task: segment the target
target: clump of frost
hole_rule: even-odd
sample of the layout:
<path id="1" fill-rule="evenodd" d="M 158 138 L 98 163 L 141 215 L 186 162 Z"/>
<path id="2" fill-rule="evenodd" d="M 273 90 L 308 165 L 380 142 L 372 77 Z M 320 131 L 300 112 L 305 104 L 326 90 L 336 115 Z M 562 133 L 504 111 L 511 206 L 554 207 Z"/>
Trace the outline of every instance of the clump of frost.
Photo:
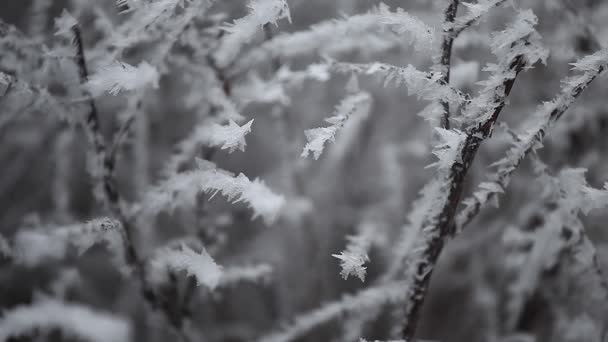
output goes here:
<path id="1" fill-rule="evenodd" d="M 334 115 L 324 120 L 331 125 L 329 126 L 310 129 L 305 131 L 307 142 L 300 157 L 308 157 L 312 152 L 314 159 L 318 159 L 322 153 L 326 143 L 335 141 L 337 132 L 343 127 L 345 123 L 352 114 L 361 108 L 368 112 L 371 101 L 371 94 L 364 92 L 359 92 L 348 96 L 335 108 Z"/>
<path id="2" fill-rule="evenodd" d="M 123 62 L 116 62 L 108 66 L 100 68 L 97 72 L 90 76 L 88 81 L 83 86 L 95 97 L 99 96 L 106 92 L 112 95 L 116 95 L 124 91 L 132 91 L 144 88 L 150 86 L 157 89 L 160 76 L 158 70 L 147 62 L 143 61 L 136 67 Z"/>
<path id="3" fill-rule="evenodd" d="M 332 254 L 332 256 L 340 260 L 340 265 L 342 269 L 340 274 L 345 280 L 351 275 L 356 276 L 363 282 L 365 281 L 366 269 L 363 265 L 370 260 L 367 251 L 371 242 L 364 236 L 348 236 L 349 243 L 347 249 L 339 254 Z"/>
<path id="4" fill-rule="evenodd" d="M 65 9 L 64 9 L 60 17 L 55 18 L 55 29 L 56 27 L 55 35 L 69 37 L 71 36 L 71 31 L 74 26 L 78 25 L 78 21 Z"/>
<path id="5" fill-rule="evenodd" d="M 459 161 L 460 146 L 464 141 L 466 137 L 466 134 L 456 129 L 448 130 L 438 127 L 434 128 L 439 136 L 441 143 L 435 146 L 432 152 L 438 159 L 438 161 L 427 166 L 427 168 L 437 166 L 439 170 L 451 168 L 452 164 Z"/>
<path id="6" fill-rule="evenodd" d="M 9 311 L 4 312 L 3 316 L 0 320 L 0 340 L 5 341 L 12 337 L 22 336 L 35 331 L 50 331 L 54 329 L 60 329 L 66 336 L 93 342 L 127 342 L 131 340 L 131 330 L 130 325 L 126 320 L 111 314 L 94 311 L 82 305 L 65 303 L 54 299 L 42 299 L 32 304 L 19 306 Z"/>
<path id="7" fill-rule="evenodd" d="M 199 254 L 185 244 L 182 244 L 180 249 L 172 249 L 166 248 L 159 252 L 150 262 L 150 267 L 147 274 L 149 281 L 155 284 L 162 284 L 168 280 L 168 271 L 177 272 L 182 271 L 186 271 L 187 275 L 195 277 L 199 285 L 202 284 L 213 290 L 219 283 L 222 276 L 222 269 L 207 252 L 203 247 Z"/>

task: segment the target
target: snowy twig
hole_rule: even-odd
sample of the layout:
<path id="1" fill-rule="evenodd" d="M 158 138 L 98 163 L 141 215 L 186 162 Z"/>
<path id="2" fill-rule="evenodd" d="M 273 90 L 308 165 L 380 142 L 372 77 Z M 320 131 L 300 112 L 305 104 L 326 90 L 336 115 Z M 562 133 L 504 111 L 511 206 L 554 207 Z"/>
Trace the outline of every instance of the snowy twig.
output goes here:
<path id="1" fill-rule="evenodd" d="M 505 190 L 509 184 L 512 175 L 528 154 L 541 147 L 543 139 L 547 132 L 598 75 L 603 72 L 608 64 L 608 48 L 586 57 L 579 62 L 575 66 L 586 60 L 595 61 L 595 66 L 587 67 L 583 75 L 569 77 L 562 81 L 565 85 L 560 93 L 551 101 L 546 103 L 539 108 L 535 116 L 534 128 L 527 129 L 519 138 L 521 139 L 507 152 L 507 156 L 494 164 L 498 166 L 498 172 L 488 177 L 492 187 L 485 186 L 476 191 L 474 195 L 464 200 L 465 207 L 457 215 L 455 219 L 455 226 L 452 231 L 459 232 L 476 217 L 482 208 L 494 197 Z"/>

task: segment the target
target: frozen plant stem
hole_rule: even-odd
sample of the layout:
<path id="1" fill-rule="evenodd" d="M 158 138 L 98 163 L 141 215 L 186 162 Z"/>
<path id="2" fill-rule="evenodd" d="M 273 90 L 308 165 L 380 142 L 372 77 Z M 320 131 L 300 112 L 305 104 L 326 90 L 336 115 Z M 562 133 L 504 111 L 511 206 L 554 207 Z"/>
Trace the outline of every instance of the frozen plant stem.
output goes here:
<path id="1" fill-rule="evenodd" d="M 454 29 L 453 24 L 456 16 L 459 0 L 452 0 L 449 4 L 445 11 L 444 18 L 443 39 L 441 49 L 440 64 L 439 66 L 442 73 L 441 83 L 449 85 L 450 77 L 450 67 L 452 51 L 452 47 L 455 36 L 453 33 Z M 440 101 L 443 108 L 443 114 L 440 126 L 446 129 L 450 129 L 450 109 L 448 101 Z"/>
<path id="2" fill-rule="evenodd" d="M 122 223 L 124 228 L 125 258 L 128 265 L 133 268 L 143 298 L 147 301 L 149 305 L 155 308 L 159 306 L 159 299 L 150 288 L 145 279 L 145 273 L 143 262 L 139 258 L 134 242 L 134 235 L 132 223 L 122 208 L 120 195 L 116 188 L 114 174 L 116 158 L 116 150 L 114 149 L 108 153 L 105 141 L 101 132 L 98 111 L 92 96 L 88 100 L 88 112 L 86 119 L 87 134 L 93 145 L 95 156 L 95 167 L 101 166 L 102 176 L 95 174 L 97 186 L 101 185 L 103 189 L 104 201 L 111 211 Z M 75 25 L 71 29 L 73 36 L 73 43 L 76 48 L 76 62 L 81 83 L 84 84 L 88 79 L 89 74 L 87 67 L 81 33 L 79 26 Z M 183 341 L 190 340 L 175 322 L 181 322 L 181 313 L 167 310 L 161 305 L 166 318 L 177 332 Z M 127 132 L 131 124 L 121 130 Z"/>
<path id="3" fill-rule="evenodd" d="M 422 227 L 431 227 L 432 235 L 422 254 L 422 259 L 419 263 L 411 281 L 411 289 L 406 289 L 409 293 L 405 309 L 405 317 L 406 321 L 403 327 L 403 337 L 407 342 L 414 337 L 421 310 L 428 288 L 433 269 L 444 246 L 445 241 L 451 234 L 452 223 L 461 195 L 466 175 L 483 140 L 490 136 L 493 126 L 505 104 L 505 100 L 511 90 L 517 76 L 523 69 L 525 65 L 523 56 L 519 55 L 512 59 L 509 68 L 513 76 L 505 79 L 502 85 L 495 90 L 499 103 L 493 110 L 488 119 L 473 128 L 469 131 L 459 152 L 461 162 L 455 162 L 448 173 L 449 185 L 447 189 L 445 204 L 437 214 L 425 217 Z"/>
<path id="4" fill-rule="evenodd" d="M 97 173 L 97 168 L 101 165 L 101 180 L 98 174 L 94 174 L 97 183 L 96 186 L 101 185 L 103 189 L 104 199 L 106 204 L 110 209 L 123 223 L 124 227 L 126 250 L 126 260 L 132 267 L 139 263 L 136 250 L 133 244 L 132 231 L 120 206 L 120 196 L 116 188 L 114 176 L 115 161 L 112 153 L 108 154 L 105 141 L 101 131 L 99 117 L 96 105 L 93 97 L 88 98 L 88 112 L 86 118 L 86 123 L 87 133 L 93 145 L 95 156 L 95 173 Z M 89 74 L 87 67 L 81 33 L 79 26 L 76 25 L 71 28 L 73 36 L 73 43 L 76 48 L 76 63 L 78 70 L 81 84 L 83 84 L 88 81 Z"/>

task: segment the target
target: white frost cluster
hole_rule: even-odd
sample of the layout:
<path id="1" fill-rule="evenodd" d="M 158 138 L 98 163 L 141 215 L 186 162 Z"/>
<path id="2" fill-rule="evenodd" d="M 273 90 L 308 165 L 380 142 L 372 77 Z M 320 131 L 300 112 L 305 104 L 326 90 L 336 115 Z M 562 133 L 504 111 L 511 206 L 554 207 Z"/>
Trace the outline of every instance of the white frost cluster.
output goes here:
<path id="1" fill-rule="evenodd" d="M 393 82 L 396 86 L 404 85 L 407 87 L 409 95 L 416 95 L 420 98 L 431 101 L 439 100 L 457 104 L 461 104 L 467 100 L 465 95 L 446 84 L 440 83 L 442 73 L 428 73 L 420 71 L 411 65 L 405 67 L 401 67 L 377 62 L 366 64 L 335 62 L 329 61 L 331 68 L 340 72 L 345 72 L 372 75 L 380 75 L 384 80 L 385 87 Z"/>
<path id="2" fill-rule="evenodd" d="M 201 185 L 203 190 L 213 196 L 220 193 L 233 203 L 242 202 L 246 202 L 254 212 L 253 219 L 261 216 L 267 224 L 273 223 L 278 216 L 285 202 L 284 197 L 273 192 L 259 179 L 250 180 L 242 173 L 235 177 L 232 173 L 217 169 L 214 164 L 200 160 L 199 165 L 200 171 L 208 176 Z"/>
<path id="3" fill-rule="evenodd" d="M 305 131 L 307 142 L 301 155 L 303 157 L 307 157 L 312 152 L 314 159 L 318 159 L 322 153 L 326 143 L 335 141 L 336 133 L 342 128 L 349 117 L 360 110 L 368 113 L 371 102 L 371 94 L 364 92 L 359 92 L 348 96 L 337 106 L 332 117 L 324 119 L 331 126 L 311 129 Z"/>
<path id="4" fill-rule="evenodd" d="M 116 62 L 108 66 L 101 68 L 91 76 L 84 86 L 93 96 L 97 97 L 107 92 L 113 95 L 116 95 L 124 91 L 132 91 L 146 88 L 148 85 L 157 89 L 160 76 L 158 70 L 143 60 L 137 67 L 121 62 Z"/>
<path id="5" fill-rule="evenodd" d="M 176 146 L 178 151 L 171 157 L 164 170 L 165 175 L 169 176 L 177 172 L 182 164 L 190 160 L 197 152 L 201 145 L 212 147 L 219 147 L 222 149 L 228 149 L 230 154 L 236 150 L 244 151 L 246 146 L 245 136 L 251 132 L 251 126 L 254 120 L 253 119 L 248 122 L 240 126 L 231 119 L 226 126 L 213 122 L 205 122 L 197 126 L 191 134 Z"/>
<path id="6" fill-rule="evenodd" d="M 350 241 L 348 242 L 347 249 L 339 254 L 332 254 L 332 256 L 340 260 L 340 265 L 342 269 L 340 273 L 343 278 L 346 279 L 351 275 L 356 276 L 363 282 L 365 281 L 366 269 L 363 265 L 370 260 L 367 252 L 370 245 L 369 239 L 365 236 L 350 236 L 346 238 Z"/>
<path id="7" fill-rule="evenodd" d="M 469 25 L 478 23 L 485 18 L 487 18 L 486 14 L 493 8 L 505 2 L 507 0 L 480 0 L 475 3 L 467 2 L 461 2 L 462 5 L 467 9 L 467 13 L 463 16 L 459 17 L 455 20 L 453 25 L 458 29 L 463 28 Z"/>
<path id="8" fill-rule="evenodd" d="M 171 210 L 183 205 L 191 205 L 196 203 L 196 195 L 200 192 L 211 193 L 212 197 L 219 193 L 225 196 L 231 203 L 244 202 L 253 210 L 253 218 L 262 217 L 267 224 L 273 223 L 280 213 L 285 201 L 284 197 L 273 192 L 260 179 L 250 180 L 242 173 L 237 176 L 227 171 L 216 168 L 215 164 L 202 160 L 198 160 L 198 169 L 192 171 L 179 173 L 174 175 L 148 192 L 144 199 L 141 209 L 148 214 L 154 214 L 167 209 Z"/>
<path id="9" fill-rule="evenodd" d="M 77 224 L 61 227 L 47 231 L 33 230 L 20 230 L 14 238 L 13 257 L 15 262 L 28 266 L 35 266 L 48 260 L 64 258 L 68 252 L 68 247 L 74 248 L 78 254 L 82 254 L 96 244 L 104 243 L 108 249 L 117 267 L 122 270 L 125 265 L 123 259 L 124 253 L 123 229 L 120 222 L 107 218 L 99 218 L 83 224 Z"/>
<path id="10" fill-rule="evenodd" d="M 608 49 L 603 49 L 595 53 L 584 57 L 577 61 L 578 62 L 571 63 L 573 71 L 581 71 L 585 73 L 590 72 L 595 72 L 601 69 L 605 70 L 608 66 Z"/>
<path id="11" fill-rule="evenodd" d="M 437 166 L 438 169 L 443 170 L 451 168 L 455 162 L 462 162 L 459 160 L 460 146 L 466 138 L 466 134 L 456 129 L 448 130 L 438 127 L 434 128 L 439 136 L 441 143 L 435 146 L 432 152 L 438 159 L 438 161 L 427 166 L 427 168 Z"/>
<path id="12" fill-rule="evenodd" d="M 93 342 L 127 342 L 131 340 L 131 328 L 129 322 L 113 314 L 98 312 L 78 304 L 70 304 L 52 299 L 42 299 L 30 305 L 19 306 L 9 311 L 4 312 L 3 316 L 0 320 L 0 341 L 6 341 L 12 336 L 16 337 L 26 335 L 31 332 L 40 330 L 47 331 L 54 329 L 60 329 L 66 336 L 81 340 Z"/>
<path id="13" fill-rule="evenodd" d="M 71 37 L 71 31 L 74 26 L 78 25 L 78 21 L 66 10 L 64 9 L 60 17 L 55 18 L 55 26 L 56 30 L 55 35 Z"/>
<path id="14" fill-rule="evenodd" d="M 162 284 L 168 280 L 168 271 L 178 272 L 181 271 L 186 271 L 188 276 L 194 276 L 199 284 L 203 284 L 212 290 L 218 285 L 223 273 L 221 267 L 217 265 L 213 259 L 203 247 L 199 253 L 182 243 L 180 250 L 167 248 L 159 252 L 150 262 L 150 268 L 147 275 L 149 280 L 155 284 Z"/>
<path id="15" fill-rule="evenodd" d="M 336 51 L 347 51 L 351 47 L 361 47 L 360 43 L 364 41 L 366 49 L 383 40 L 387 31 L 399 37 L 406 36 L 416 49 L 424 51 L 431 50 L 433 46 L 434 30 L 416 17 L 400 9 L 392 12 L 386 4 L 381 4 L 377 7 L 366 13 L 349 16 L 339 20 L 329 20 L 313 25 L 307 30 L 280 34 L 268 42 L 261 44 L 259 48 L 254 50 L 243 59 L 245 67 L 262 63 L 274 57 L 291 58 L 312 53 L 329 54 Z M 373 39 L 368 39 L 370 32 L 381 32 L 382 36 L 375 34 Z"/>
<path id="16" fill-rule="evenodd" d="M 232 62 L 242 45 L 248 43 L 259 29 L 265 24 L 272 23 L 276 25 L 278 20 L 286 18 L 291 22 L 290 11 L 286 0 L 251 0 L 248 6 L 250 11 L 248 15 L 234 21 L 234 23 L 223 26 L 228 35 L 224 37 L 220 48 L 215 57 L 219 64 L 223 66 L 227 65 Z"/>
<path id="17" fill-rule="evenodd" d="M 513 23 L 506 29 L 497 33 L 493 34 L 490 46 L 492 53 L 501 58 L 509 60 L 518 55 L 523 55 L 526 60 L 527 67 L 531 67 L 535 63 L 540 60 L 544 65 L 549 54 L 548 50 L 541 46 L 539 43 L 541 36 L 535 29 L 538 19 L 532 10 L 521 10 L 518 14 Z M 525 45 L 521 43 L 522 39 L 533 43 Z"/>

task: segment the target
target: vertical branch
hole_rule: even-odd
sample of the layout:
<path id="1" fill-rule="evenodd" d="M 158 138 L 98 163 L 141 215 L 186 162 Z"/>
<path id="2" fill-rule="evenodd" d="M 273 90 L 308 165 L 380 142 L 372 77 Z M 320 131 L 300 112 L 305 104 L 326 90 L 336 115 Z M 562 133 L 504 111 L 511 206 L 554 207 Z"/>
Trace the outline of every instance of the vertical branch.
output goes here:
<path id="1" fill-rule="evenodd" d="M 455 38 L 454 31 L 454 23 L 456 16 L 459 0 L 451 0 L 444 13 L 443 30 L 443 36 L 440 59 L 438 67 L 442 75 L 441 82 L 444 84 L 449 85 L 450 77 L 450 68 L 453 42 Z M 440 101 L 443 108 L 443 115 L 441 121 L 441 126 L 446 129 L 450 129 L 450 113 L 449 102 L 445 101 Z"/>
<path id="2" fill-rule="evenodd" d="M 115 161 L 111 154 L 107 153 L 107 147 L 103 136 L 101 130 L 98 112 L 94 99 L 92 97 L 88 99 L 88 111 L 85 120 L 87 134 L 92 142 L 95 154 L 93 177 L 96 178 L 96 187 L 101 186 L 104 202 L 110 209 L 122 222 L 124 227 L 126 250 L 126 259 L 128 263 L 138 269 L 139 260 L 134 245 L 132 227 L 129 223 L 121 207 L 120 196 L 117 190 L 114 177 Z M 73 36 L 73 43 L 76 48 L 76 64 L 79 72 L 80 82 L 84 84 L 88 79 L 89 74 L 86 62 L 81 32 L 79 26 L 75 25 L 71 29 Z"/>
<path id="3" fill-rule="evenodd" d="M 461 162 L 455 162 L 446 176 L 449 183 L 445 192 L 441 192 L 440 196 L 445 196 L 445 200 L 440 210 L 436 213 L 427 214 L 422 224 L 423 229 L 431 232 L 430 240 L 426 244 L 422 253 L 421 261 L 417 264 L 415 272 L 412 276 L 412 284 L 406 303 L 406 321 L 403 328 L 403 337 L 407 342 L 414 337 L 420 316 L 420 311 L 427 293 L 433 270 L 443 249 L 445 241 L 451 234 L 452 224 L 464 185 L 465 178 L 481 144 L 491 134 L 493 126 L 503 108 L 517 76 L 523 69 L 525 65 L 523 56 L 517 55 L 508 66 L 513 75 L 505 79 L 501 86 L 496 89 L 496 99 L 498 103 L 487 120 L 472 129 L 468 133 L 459 153 Z M 434 180 L 442 183 L 444 179 Z"/>

